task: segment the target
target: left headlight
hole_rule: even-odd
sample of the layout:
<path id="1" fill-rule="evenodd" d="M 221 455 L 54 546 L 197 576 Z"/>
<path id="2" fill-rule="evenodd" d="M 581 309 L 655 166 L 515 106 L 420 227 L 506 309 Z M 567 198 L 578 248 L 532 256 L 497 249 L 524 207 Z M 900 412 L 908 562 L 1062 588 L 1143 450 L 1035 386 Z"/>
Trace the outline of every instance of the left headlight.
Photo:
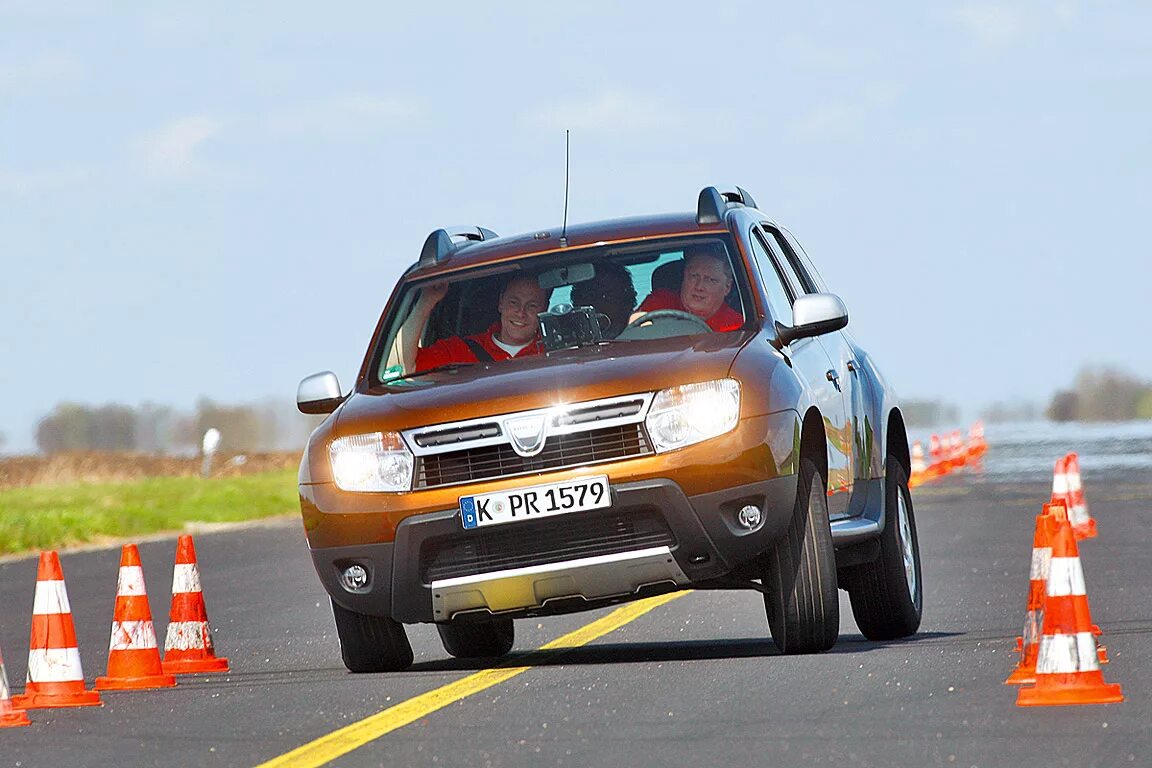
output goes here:
<path id="1" fill-rule="evenodd" d="M 722 379 L 680 386 L 659 391 L 654 399 L 645 423 L 656 451 L 662 452 L 683 447 L 721 435 L 734 429 L 739 419 L 740 403 L 740 383 L 733 379 Z"/>
<path id="2" fill-rule="evenodd" d="M 360 492 L 411 491 L 414 459 L 398 433 L 392 432 L 383 433 L 377 432 L 339 438 L 330 443 L 329 454 L 335 483 L 341 490 Z"/>

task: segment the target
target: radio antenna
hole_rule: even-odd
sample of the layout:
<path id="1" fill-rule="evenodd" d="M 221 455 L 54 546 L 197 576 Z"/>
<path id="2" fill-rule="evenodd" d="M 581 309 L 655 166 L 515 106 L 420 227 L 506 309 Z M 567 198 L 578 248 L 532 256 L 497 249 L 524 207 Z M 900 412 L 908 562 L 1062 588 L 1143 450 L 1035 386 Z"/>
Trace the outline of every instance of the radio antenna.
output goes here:
<path id="1" fill-rule="evenodd" d="M 566 128 L 565 135 L 565 180 L 564 203 L 564 209 L 562 231 L 559 241 L 560 248 L 567 247 L 566 232 L 566 225 L 568 209 L 569 187 L 569 179 L 570 131 Z"/>

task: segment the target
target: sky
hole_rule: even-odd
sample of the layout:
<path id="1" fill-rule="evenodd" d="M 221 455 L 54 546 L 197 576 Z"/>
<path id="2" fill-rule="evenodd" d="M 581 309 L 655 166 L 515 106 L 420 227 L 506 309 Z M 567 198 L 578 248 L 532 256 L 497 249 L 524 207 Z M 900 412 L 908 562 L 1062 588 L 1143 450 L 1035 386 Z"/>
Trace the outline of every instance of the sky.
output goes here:
<path id="1" fill-rule="evenodd" d="M 508 235 L 557 225 L 564 209 L 564 129 L 571 130 L 570 222 L 693 209 L 702 186 L 739 184 L 795 234 L 850 313 L 850 328 L 904 398 L 939 398 L 973 411 L 992 402 L 1045 401 L 1082 367 L 1110 365 L 1152 380 L 1147 299 L 1152 277 L 1145 227 L 1152 218 L 1152 4 L 1101 0 L 801 4 L 777 2 L 385 3 L 95 3 L 0 0 L 0 427 L 6 452 L 33 451 L 36 422 L 60 403 L 193 406 L 199 396 L 234 405 L 277 396 L 291 402 L 301 377 L 330 368 L 350 387 L 389 292 L 432 228 L 475 223 Z"/>

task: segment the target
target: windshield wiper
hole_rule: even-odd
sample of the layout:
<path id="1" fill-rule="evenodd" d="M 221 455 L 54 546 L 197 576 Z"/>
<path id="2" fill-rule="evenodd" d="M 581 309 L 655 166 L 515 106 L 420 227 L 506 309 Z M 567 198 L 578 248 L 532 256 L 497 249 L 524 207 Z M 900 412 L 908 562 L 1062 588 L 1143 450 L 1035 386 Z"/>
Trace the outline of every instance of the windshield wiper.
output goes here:
<path id="1" fill-rule="evenodd" d="M 473 362 L 458 362 L 446 364 L 384 380 L 380 383 L 387 385 L 395 382 L 414 378 L 438 372 L 453 371 L 468 367 L 479 365 L 479 363 Z"/>

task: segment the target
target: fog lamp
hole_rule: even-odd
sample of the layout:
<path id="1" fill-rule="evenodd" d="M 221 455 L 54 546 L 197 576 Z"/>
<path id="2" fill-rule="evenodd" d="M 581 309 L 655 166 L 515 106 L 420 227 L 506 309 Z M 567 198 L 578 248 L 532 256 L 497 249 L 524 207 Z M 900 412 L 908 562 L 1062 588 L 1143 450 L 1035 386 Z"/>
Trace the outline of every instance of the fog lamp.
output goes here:
<path id="1" fill-rule="evenodd" d="M 740 525 L 748 530 L 752 530 L 760 526 L 763 519 L 761 509 L 754 505 L 746 505 L 739 510 L 737 518 Z"/>
<path id="2" fill-rule="evenodd" d="M 342 572 L 340 578 L 341 584 L 347 591 L 354 592 L 363 590 L 369 584 L 369 576 L 367 570 L 361 565 L 357 564 L 353 564 L 346 567 Z"/>

